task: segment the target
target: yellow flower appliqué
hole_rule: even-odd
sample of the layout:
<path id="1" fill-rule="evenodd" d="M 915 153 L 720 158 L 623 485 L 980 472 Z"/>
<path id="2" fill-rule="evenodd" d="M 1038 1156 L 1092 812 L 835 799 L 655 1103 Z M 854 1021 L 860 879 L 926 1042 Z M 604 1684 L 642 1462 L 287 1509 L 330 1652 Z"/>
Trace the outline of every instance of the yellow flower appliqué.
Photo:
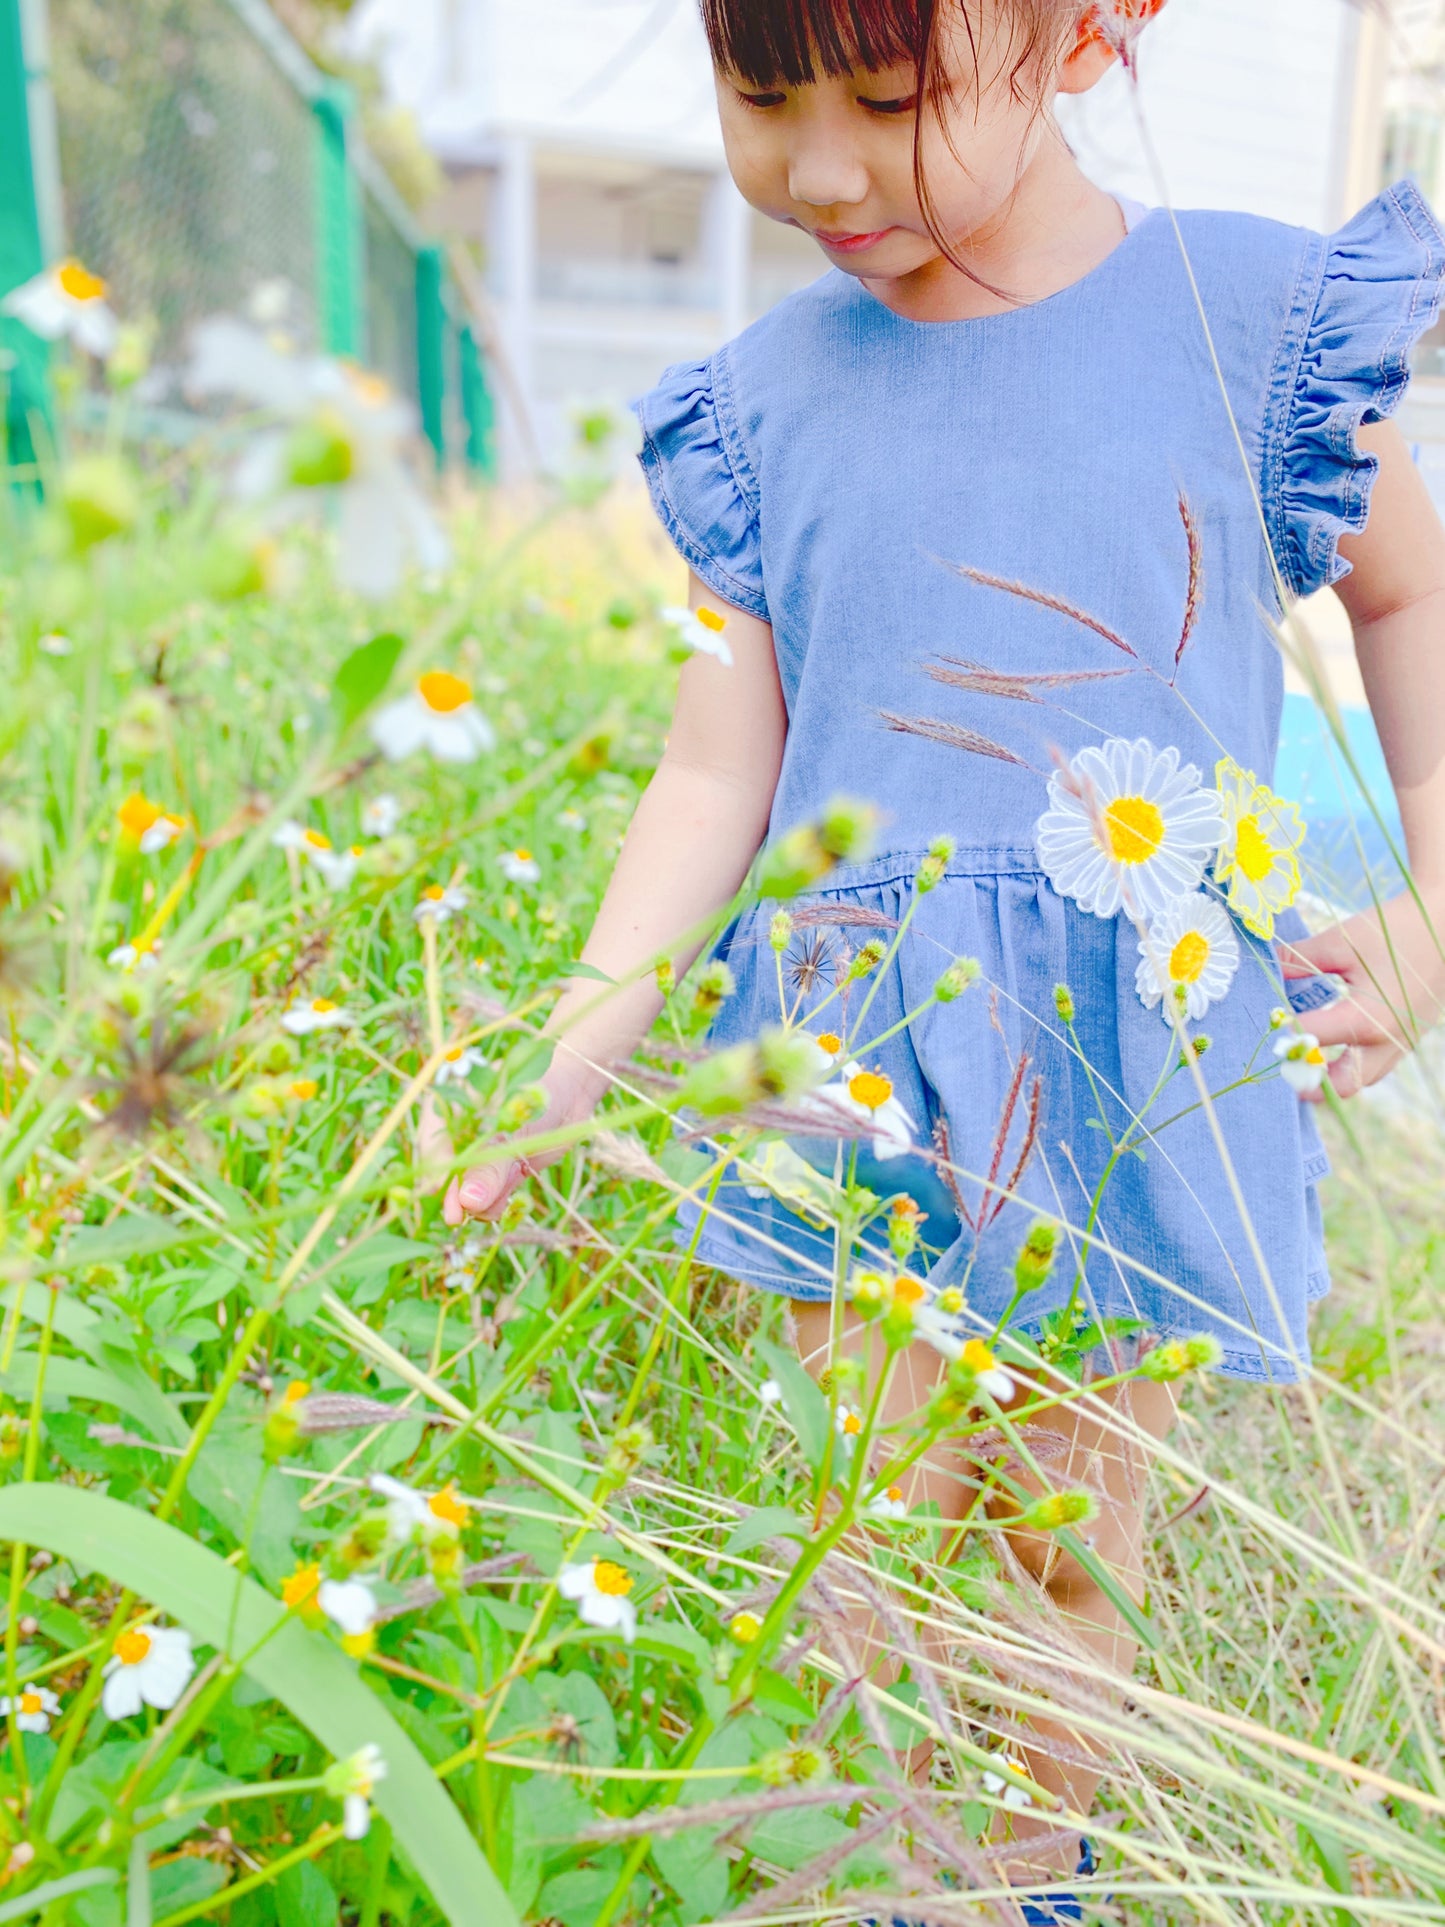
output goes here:
<path id="1" fill-rule="evenodd" d="M 1295 902 L 1302 885 L 1297 853 L 1307 829 L 1297 807 L 1277 795 L 1227 756 L 1216 765 L 1216 785 L 1223 802 L 1226 830 L 1215 865 L 1215 879 L 1225 891 L 1229 907 L 1252 933 L 1266 940 L 1272 938 L 1276 916 Z"/>

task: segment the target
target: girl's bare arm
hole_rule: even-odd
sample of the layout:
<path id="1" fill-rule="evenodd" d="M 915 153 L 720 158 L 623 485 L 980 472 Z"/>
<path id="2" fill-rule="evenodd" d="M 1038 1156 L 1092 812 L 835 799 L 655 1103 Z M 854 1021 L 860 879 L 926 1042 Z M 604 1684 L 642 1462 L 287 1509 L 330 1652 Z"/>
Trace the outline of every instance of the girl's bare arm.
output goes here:
<path id="1" fill-rule="evenodd" d="M 689 603 L 724 613 L 732 666 L 697 653 L 682 667 L 673 724 L 662 757 L 633 817 L 581 960 L 620 980 L 657 953 L 670 953 L 679 977 L 701 948 L 700 939 L 679 943 L 683 934 L 731 902 L 765 836 L 786 734 L 786 715 L 769 625 L 724 604 L 694 575 L 690 578 Z M 544 1028 L 559 1041 L 544 1083 L 550 1102 L 539 1129 L 578 1120 L 589 1113 L 607 1085 L 606 1065 L 628 1056 L 652 1027 L 662 1003 L 651 974 L 615 993 L 590 979 L 577 979 L 559 999 Z M 448 1223 L 497 1213 L 524 1172 L 519 1161 L 475 1167 L 451 1184 L 444 1207 Z M 423 1148 L 429 1162 L 447 1153 L 434 1124 Z"/>
<path id="2" fill-rule="evenodd" d="M 1331 1068 L 1331 1079 L 1342 1097 L 1378 1080 L 1445 1008 L 1445 651 L 1445 530 L 1400 430 L 1386 421 L 1361 430 L 1359 443 L 1380 459 L 1368 526 L 1361 535 L 1343 540 L 1340 548 L 1354 568 L 1337 589 L 1351 620 L 1361 672 L 1396 794 L 1418 901 L 1408 893 L 1385 905 L 1384 916 L 1360 915 L 1295 947 L 1307 965 L 1341 975 L 1347 988 L 1339 1002 L 1305 1020 L 1323 1044 L 1352 1046 Z"/>

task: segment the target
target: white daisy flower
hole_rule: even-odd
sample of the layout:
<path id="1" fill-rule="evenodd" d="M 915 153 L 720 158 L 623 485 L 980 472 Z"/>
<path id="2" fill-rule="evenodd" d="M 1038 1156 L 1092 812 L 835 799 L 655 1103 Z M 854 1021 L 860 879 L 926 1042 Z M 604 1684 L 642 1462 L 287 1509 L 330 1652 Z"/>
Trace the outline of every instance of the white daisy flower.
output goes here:
<path id="1" fill-rule="evenodd" d="M 988 1793 L 1001 1798 L 1004 1809 L 1017 1811 L 1032 1806 L 1034 1797 L 1028 1784 L 1030 1777 L 1022 1764 L 1009 1755 L 997 1755 L 997 1770 L 984 1770 L 981 1782 Z"/>
<path id="2" fill-rule="evenodd" d="M 235 490 L 244 498 L 268 502 L 268 515 L 278 524 L 310 511 L 319 495 L 334 498 L 339 580 L 365 596 L 386 595 L 398 586 L 408 559 L 427 571 L 445 566 L 449 548 L 403 460 L 403 450 L 414 429 L 414 411 L 395 397 L 382 379 L 347 363 L 290 352 L 273 337 L 232 317 L 215 317 L 195 328 L 185 386 L 196 396 L 229 395 L 269 412 L 277 424 L 256 434 L 234 477 Z"/>
<path id="3" fill-rule="evenodd" d="M 341 1632 L 343 1648 L 355 1657 L 364 1654 L 371 1649 L 378 1609 L 374 1593 L 365 1581 L 358 1579 L 339 1580 L 323 1579 L 316 1591 L 316 1603 L 322 1613 Z"/>
<path id="4" fill-rule="evenodd" d="M 586 829 L 586 819 L 581 813 L 569 807 L 558 812 L 556 819 L 559 826 L 571 833 L 580 833 Z"/>
<path id="5" fill-rule="evenodd" d="M 107 286 L 103 279 L 88 272 L 79 262 L 69 257 L 13 290 L 0 303 L 0 312 L 21 321 L 31 332 L 46 340 L 69 339 L 89 354 L 106 360 L 116 347 L 119 331 L 117 319 L 106 302 Z"/>
<path id="6" fill-rule="evenodd" d="M 350 1013 L 343 1007 L 324 997 L 318 997 L 307 1004 L 287 1011 L 281 1019 L 282 1028 L 292 1035 L 303 1036 L 316 1032 L 349 1027 L 353 1021 Z"/>
<path id="7" fill-rule="evenodd" d="M 132 1717 L 144 1704 L 166 1712 L 176 1705 L 194 1673 L 191 1635 L 183 1629 L 148 1626 L 126 1630 L 116 1638 L 113 1655 L 105 1664 L 102 1709 L 112 1721 Z"/>
<path id="8" fill-rule="evenodd" d="M 555 1582 L 562 1597 L 577 1603 L 580 1619 L 603 1630 L 619 1630 L 627 1643 L 632 1643 L 637 1631 L 636 1608 L 629 1596 L 634 1584 L 632 1576 L 612 1561 L 598 1558 L 586 1562 L 564 1564 Z"/>
<path id="9" fill-rule="evenodd" d="M 664 607 L 661 617 L 675 632 L 680 642 L 695 652 L 712 656 L 725 666 L 733 666 L 733 656 L 725 637 L 727 618 L 704 604 L 695 611 L 684 607 Z"/>
<path id="10" fill-rule="evenodd" d="M 1013 1397 L 1017 1384 L 1012 1374 L 999 1364 L 993 1351 L 979 1336 L 964 1340 L 939 1313 L 936 1300 L 933 1305 L 920 1307 L 916 1315 L 920 1335 L 951 1364 L 961 1363 L 962 1369 L 949 1380 L 961 1392 L 974 1388 L 1001 1405 L 1007 1404 Z"/>
<path id="11" fill-rule="evenodd" d="M 450 1482 L 429 1496 L 386 1474 L 373 1474 L 368 1481 L 369 1489 L 387 1502 L 388 1528 L 396 1543 L 405 1544 L 416 1538 L 426 1545 L 440 1538 L 456 1539 L 467 1518 L 467 1509 L 457 1496 L 455 1485 Z"/>
<path id="12" fill-rule="evenodd" d="M 154 945 L 148 944 L 142 945 L 139 940 L 129 940 L 114 948 L 108 955 L 106 963 L 127 973 L 144 972 L 155 969 L 157 961 Z"/>
<path id="13" fill-rule="evenodd" d="M 440 762 L 457 764 L 470 762 L 496 746 L 495 731 L 475 705 L 470 684 L 446 670 L 430 670 L 420 676 L 410 694 L 383 708 L 372 721 L 372 737 L 388 760 L 400 761 L 424 749 Z"/>
<path id="14" fill-rule="evenodd" d="M 439 1087 L 448 1083 L 465 1081 L 474 1070 L 485 1063 L 485 1055 L 476 1047 L 455 1047 L 447 1052 L 436 1073 L 435 1082 Z"/>
<path id="15" fill-rule="evenodd" d="M 402 815 L 401 807 L 396 797 L 387 792 L 366 801 L 361 813 L 362 830 L 368 835 L 377 838 L 391 837 L 399 825 Z"/>
<path id="16" fill-rule="evenodd" d="M 70 638 L 60 632 L 52 632 L 39 637 L 37 645 L 40 651 L 52 657 L 61 658 L 71 656 L 74 646 Z"/>
<path id="17" fill-rule="evenodd" d="M 870 1516 L 891 1520 L 903 1520 L 907 1515 L 907 1508 L 901 1485 L 893 1484 L 885 1491 L 874 1496 L 868 1503 L 865 1509 Z"/>
<path id="18" fill-rule="evenodd" d="M 1224 833 L 1223 805 L 1218 791 L 1203 788 L 1197 767 L 1181 764 L 1177 747 L 1157 751 L 1147 740 L 1114 739 L 1081 750 L 1065 771 L 1055 771 L 1049 782 L 1049 806 L 1036 827 L 1037 850 L 1043 870 L 1058 894 L 1076 899 L 1081 910 L 1107 919 L 1121 913 L 1143 920 L 1161 915 L 1176 897 L 1196 891 Z"/>
<path id="19" fill-rule="evenodd" d="M 361 846 L 355 845 L 344 851 L 315 849 L 310 852 L 310 861 L 333 891 L 347 888 L 354 879 L 361 858 L 364 853 Z"/>
<path id="20" fill-rule="evenodd" d="M 527 849 L 520 848 L 515 850 L 503 852 L 497 859 L 497 865 L 506 881 L 518 884 L 530 884 L 538 882 L 541 876 L 540 867 Z"/>
<path id="21" fill-rule="evenodd" d="M 325 1792 L 343 1802 L 343 1836 L 351 1842 L 366 1838 L 370 1822 L 370 1802 L 376 1784 L 386 1777 L 387 1768 L 379 1746 L 369 1743 L 347 1758 L 333 1763 L 324 1776 Z"/>
<path id="22" fill-rule="evenodd" d="M 1179 898 L 1151 922 L 1138 946 L 1141 960 L 1136 969 L 1136 990 L 1146 1009 L 1161 1006 L 1165 1022 L 1170 1022 L 1181 997 L 1184 1016 L 1195 1022 L 1228 993 L 1238 969 L 1241 950 L 1232 920 L 1219 903 L 1198 892 Z"/>
<path id="23" fill-rule="evenodd" d="M 0 1716 L 7 1718 L 13 1713 L 19 1731 L 43 1734 L 48 1731 L 53 1716 L 59 1711 L 60 1702 L 56 1694 L 48 1688 L 27 1686 L 13 1697 L 7 1696 L 0 1697 Z"/>
<path id="24" fill-rule="evenodd" d="M 766 1407 L 778 1405 L 782 1399 L 782 1392 L 781 1387 L 775 1378 L 769 1376 L 760 1386 L 757 1395 L 760 1403 Z"/>
<path id="25" fill-rule="evenodd" d="M 863 1429 L 862 1415 L 853 1407 L 840 1403 L 835 1414 L 835 1426 L 846 1454 L 851 1454 Z"/>
<path id="26" fill-rule="evenodd" d="M 893 1093 L 892 1081 L 882 1073 L 865 1071 L 855 1061 L 844 1065 L 841 1081 L 824 1084 L 814 1096 L 828 1101 L 820 1110 L 825 1113 L 839 1107 L 868 1121 L 871 1127 L 870 1139 L 873 1156 L 880 1161 L 887 1161 L 909 1153 L 914 1143 L 914 1127 L 911 1117 Z"/>
<path id="27" fill-rule="evenodd" d="M 183 834 L 187 826 L 184 818 L 167 811 L 139 791 L 134 791 L 124 800 L 117 810 L 117 820 L 123 837 L 136 845 L 142 854 L 156 854 L 163 850 Z"/>
<path id="28" fill-rule="evenodd" d="M 439 926 L 466 908 L 469 900 L 467 892 L 459 887 L 433 885 L 426 888 L 413 911 L 414 920 L 419 923 L 430 920 Z"/>
<path id="29" fill-rule="evenodd" d="M 1328 1070 L 1328 1061 L 1317 1038 L 1309 1032 L 1293 1032 L 1277 1035 L 1273 1047 L 1274 1055 L 1280 1062 L 1280 1075 L 1293 1091 L 1301 1095 L 1312 1094 L 1321 1088 Z"/>

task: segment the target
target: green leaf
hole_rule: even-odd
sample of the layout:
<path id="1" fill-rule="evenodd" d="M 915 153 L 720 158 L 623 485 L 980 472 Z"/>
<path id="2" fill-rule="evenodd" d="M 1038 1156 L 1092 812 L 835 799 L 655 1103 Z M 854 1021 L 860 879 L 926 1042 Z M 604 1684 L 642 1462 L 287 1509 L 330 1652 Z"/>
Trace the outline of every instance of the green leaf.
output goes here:
<path id="1" fill-rule="evenodd" d="M 653 1861 L 682 1904 L 684 1919 L 691 1921 L 708 1921 L 722 1911 L 727 1897 L 730 1868 L 730 1860 L 715 1850 L 716 1828 L 698 1832 L 680 1833 L 655 1841 L 651 1849 Z"/>
<path id="2" fill-rule="evenodd" d="M 558 976 L 565 978 L 583 978 L 611 986 L 615 986 L 617 980 L 595 966 L 576 960 L 565 965 L 557 972 Z"/>
<path id="3" fill-rule="evenodd" d="M 806 1540 L 811 1529 L 791 1511 L 779 1506 L 758 1508 L 743 1518 L 728 1539 L 724 1548 L 725 1554 L 736 1555 L 752 1550 L 774 1537 L 790 1537 Z"/>
<path id="4" fill-rule="evenodd" d="M 340 1909 L 338 1897 L 332 1884 L 314 1863 L 307 1861 L 287 1869 L 276 1882 L 276 1914 L 278 1927 L 337 1927 Z"/>
<path id="5" fill-rule="evenodd" d="M 760 1339 L 755 1348 L 765 1361 L 782 1392 L 784 1407 L 796 1431 L 805 1456 L 816 1471 L 822 1465 L 831 1423 L 827 1399 L 792 1352 Z"/>
<path id="6" fill-rule="evenodd" d="M 1056 1539 L 1073 1557 L 1122 1615 L 1146 1649 L 1152 1652 L 1160 1649 L 1160 1636 L 1157 1628 L 1140 1608 L 1112 1570 L 1073 1530 L 1065 1529 L 1055 1534 Z"/>
<path id="7" fill-rule="evenodd" d="M 752 1688 L 752 1699 L 759 1709 L 780 1719 L 785 1725 L 794 1726 L 801 1722 L 811 1723 L 817 1715 L 817 1708 L 786 1678 L 770 1670 L 760 1669 L 755 1676 Z"/>
<path id="8" fill-rule="evenodd" d="M 0 1922 L 22 1919 L 39 1912 L 52 1901 L 90 1890 L 118 1885 L 121 1876 L 114 1870 L 91 1869 L 81 1871 L 47 1882 L 25 1894 L 0 1903 Z"/>
<path id="9" fill-rule="evenodd" d="M 388 684 L 404 649 L 403 637 L 384 631 L 351 652 L 341 663 L 333 682 L 332 699 L 339 733 L 344 733 L 380 698 Z"/>
<path id="10" fill-rule="evenodd" d="M 293 1618 L 252 1580 L 240 1578 L 216 1554 L 148 1514 L 91 1491 L 55 1484 L 26 1483 L 0 1491 L 0 1537 L 37 1545 L 133 1590 L 184 1625 L 198 1642 L 223 1649 L 234 1614 L 233 1650 L 246 1655 L 245 1672 L 271 1697 L 280 1700 L 334 1757 L 343 1758 L 374 1741 L 387 1763 L 387 1776 L 376 1788 L 375 1803 L 439 1910 L 454 1927 L 517 1927 L 512 1906 L 457 1810 L 410 1739 L 337 1647 Z"/>

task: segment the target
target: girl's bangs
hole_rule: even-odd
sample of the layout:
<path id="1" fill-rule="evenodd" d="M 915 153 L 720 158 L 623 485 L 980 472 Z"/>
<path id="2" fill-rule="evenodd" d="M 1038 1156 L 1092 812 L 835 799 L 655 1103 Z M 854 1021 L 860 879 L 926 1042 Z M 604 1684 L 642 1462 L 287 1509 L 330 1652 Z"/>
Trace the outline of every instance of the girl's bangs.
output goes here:
<path id="1" fill-rule="evenodd" d="M 758 87 L 801 86 L 861 69 L 872 72 L 903 64 L 921 70 L 928 43 L 934 0 L 701 0 L 703 20 L 716 66 Z"/>

